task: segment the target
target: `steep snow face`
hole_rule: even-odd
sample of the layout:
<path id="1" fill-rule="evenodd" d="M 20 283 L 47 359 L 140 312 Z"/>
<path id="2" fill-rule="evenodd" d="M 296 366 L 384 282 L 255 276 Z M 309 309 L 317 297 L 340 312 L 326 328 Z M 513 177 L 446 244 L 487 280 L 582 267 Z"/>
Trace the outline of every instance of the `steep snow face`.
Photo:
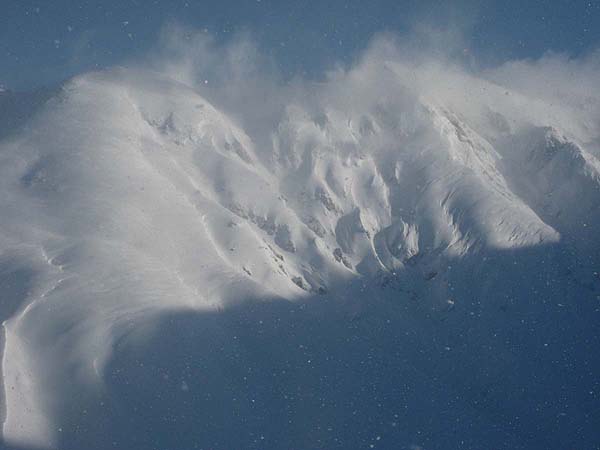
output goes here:
<path id="1" fill-rule="evenodd" d="M 346 308 L 352 321 L 367 309 L 381 307 L 379 298 L 420 299 L 434 311 L 452 311 L 458 291 L 474 297 L 484 293 L 484 283 L 470 283 L 468 276 L 482 262 L 488 271 L 479 274 L 511 284 L 514 269 L 486 261 L 490 255 L 555 247 L 580 253 L 555 263 L 548 276 L 569 267 L 572 285 L 585 284 L 590 292 L 599 287 L 591 268 L 598 263 L 600 183 L 600 161 L 569 130 L 563 133 L 553 121 L 543 126 L 522 118 L 516 125 L 507 114 L 511 107 L 498 103 L 501 110 L 478 115 L 448 97 L 411 92 L 398 66 L 384 70 L 386 92 L 372 92 L 359 71 L 335 82 L 336 88 L 313 87 L 314 103 L 292 96 L 273 129 L 245 132 L 241 121 L 216 108 L 190 87 L 155 73 L 122 69 L 85 75 L 68 82 L 25 124 L 13 124 L 0 145 L 0 281 L 4 335 L 2 374 L 4 390 L 3 438 L 8 443 L 44 447 L 77 445 L 61 437 L 65 401 L 74 415 L 79 399 L 103 397 L 115 345 L 169 311 L 207 312 L 236 307 L 246 299 L 305 300 L 313 296 Z M 425 336 L 432 331 L 427 325 L 410 324 Z M 537 266 L 537 258 L 529 257 L 526 271 Z M 483 315 L 482 324 L 494 323 L 495 318 Z"/>
<path id="2" fill-rule="evenodd" d="M 569 139 L 552 127 L 542 127 L 529 130 L 518 136 L 512 136 L 500 144 L 507 147 L 507 172 L 512 173 L 514 188 L 525 199 L 544 221 L 569 238 L 573 240 L 572 245 L 579 247 L 597 248 L 600 236 L 597 224 L 600 219 L 600 161 L 574 141 Z"/>

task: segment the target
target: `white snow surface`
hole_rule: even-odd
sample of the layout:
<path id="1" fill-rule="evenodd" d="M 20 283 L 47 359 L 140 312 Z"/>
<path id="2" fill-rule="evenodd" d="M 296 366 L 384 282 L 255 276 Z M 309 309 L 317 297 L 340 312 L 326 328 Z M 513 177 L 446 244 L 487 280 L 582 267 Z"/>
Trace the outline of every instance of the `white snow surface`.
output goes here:
<path id="1" fill-rule="evenodd" d="M 410 353 L 409 344 L 448 354 L 459 337 L 491 345 L 506 319 L 505 304 L 516 305 L 514 321 L 546 316 L 545 302 L 580 311 L 584 301 L 597 306 L 600 202 L 599 115 L 582 119 L 582 109 L 529 96 L 525 89 L 447 69 L 368 60 L 351 69 L 304 88 L 303 95 L 289 94 L 270 124 L 255 125 L 251 112 L 229 111 L 209 102 L 203 92 L 159 72 L 121 67 L 77 76 L 41 103 L 26 121 L 0 134 L 0 296 L 3 325 L 2 366 L 3 440 L 19 448 L 105 448 L 97 431 L 75 432 L 77 422 L 89 412 L 99 428 L 105 415 L 97 405 L 120 400 L 114 392 L 114 365 L 121 347 L 142 348 L 160 320 L 172 314 L 219 315 L 253 304 L 301 305 L 361 327 L 373 317 L 393 317 L 396 336 L 416 336 L 380 351 Z M 497 351 L 493 361 L 477 353 L 487 378 L 478 380 L 475 367 L 446 374 L 454 381 L 435 380 L 431 389 L 446 399 L 445 382 L 455 386 L 471 374 L 475 384 L 519 412 L 528 411 L 512 383 L 501 376 L 514 352 L 509 345 Z M 495 417 L 481 416 L 476 412 L 466 413 L 476 444 L 493 438 L 510 448 L 532 448 L 526 432 L 495 428 Z M 244 448 L 292 448 L 318 444 L 292 433 L 267 447 L 246 442 Z M 254 350 L 244 350 L 237 361 L 214 370 L 229 380 Z M 183 393 L 193 392 L 197 378 L 174 381 Z M 136 435 L 133 429 L 114 439 L 118 448 L 137 448 L 117 440 Z M 420 445 L 416 435 L 386 447 Z M 277 333 L 264 352 L 277 355 Z M 417 350 L 404 360 L 409 367 L 418 366 Z M 594 324 L 576 325 L 595 339 Z M 588 410 L 570 406 L 580 423 Z M 477 365 L 465 349 L 458 361 Z M 163 417 L 164 411 L 143 413 Z"/>

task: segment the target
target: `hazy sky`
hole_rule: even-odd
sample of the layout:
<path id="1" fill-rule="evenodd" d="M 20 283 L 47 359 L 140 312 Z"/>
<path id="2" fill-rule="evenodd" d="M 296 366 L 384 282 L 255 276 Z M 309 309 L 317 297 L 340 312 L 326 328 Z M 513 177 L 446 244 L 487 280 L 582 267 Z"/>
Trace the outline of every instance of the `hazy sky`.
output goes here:
<path id="1" fill-rule="evenodd" d="M 58 81 L 79 72 L 145 55 L 157 43 L 160 32 L 167 23 L 174 22 L 207 32 L 224 41 L 241 32 L 249 33 L 265 54 L 272 55 L 284 73 L 317 76 L 336 62 L 348 63 L 366 46 L 373 35 L 379 32 L 391 32 L 433 48 L 442 45 L 445 51 L 472 59 L 479 65 L 495 65 L 508 59 L 538 57 L 548 51 L 564 52 L 574 57 L 587 53 L 600 46 L 600 1 L 550 0 L 457 1 L 345 0 L 312 1 L 260 0 L 230 0 L 210 1 L 176 0 L 33 1 L 25 0 L 0 0 L 0 83 L 11 89 L 25 89 Z"/>

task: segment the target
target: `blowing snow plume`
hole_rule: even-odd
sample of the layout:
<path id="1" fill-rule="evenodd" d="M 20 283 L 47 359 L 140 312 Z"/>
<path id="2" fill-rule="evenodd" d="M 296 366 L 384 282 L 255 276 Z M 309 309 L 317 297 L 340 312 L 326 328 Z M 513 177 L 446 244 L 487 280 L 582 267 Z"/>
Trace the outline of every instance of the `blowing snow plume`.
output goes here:
<path id="1" fill-rule="evenodd" d="M 598 391 L 600 208 L 600 73 L 598 56 L 577 60 L 552 54 L 535 61 L 512 61 L 490 70 L 469 70 L 442 57 L 425 57 L 387 37 L 377 38 L 352 67 L 334 69 L 318 81 L 296 78 L 285 81 L 251 41 L 241 38 L 223 47 L 206 36 L 179 29 L 169 32 L 163 48 L 143 63 L 78 76 L 51 93 L 28 96 L 0 92 L 3 121 L 18 107 L 21 120 L 0 125 L 0 298 L 3 327 L 3 439 L 5 447 L 18 449 L 281 448 L 507 448 L 591 448 L 600 441 Z"/>

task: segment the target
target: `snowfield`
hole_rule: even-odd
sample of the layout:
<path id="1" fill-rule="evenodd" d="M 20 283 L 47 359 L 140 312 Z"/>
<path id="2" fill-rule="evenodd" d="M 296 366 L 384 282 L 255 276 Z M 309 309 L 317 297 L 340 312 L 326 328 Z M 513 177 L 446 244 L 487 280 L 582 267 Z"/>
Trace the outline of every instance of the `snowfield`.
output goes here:
<path id="1" fill-rule="evenodd" d="M 115 68 L 76 77 L 55 90 L 26 95 L 0 92 L 0 312 L 3 323 L 1 376 L 2 438 L 6 449 L 360 449 L 540 449 L 595 448 L 600 444 L 600 328 L 600 91 L 552 97 L 503 72 L 524 73 L 510 66 L 477 77 L 448 67 L 413 64 L 369 54 L 355 68 L 330 74 L 326 81 L 291 88 L 265 119 L 259 102 L 233 108 L 210 101 L 210 84 L 197 89 L 166 74 L 138 68 Z"/>

